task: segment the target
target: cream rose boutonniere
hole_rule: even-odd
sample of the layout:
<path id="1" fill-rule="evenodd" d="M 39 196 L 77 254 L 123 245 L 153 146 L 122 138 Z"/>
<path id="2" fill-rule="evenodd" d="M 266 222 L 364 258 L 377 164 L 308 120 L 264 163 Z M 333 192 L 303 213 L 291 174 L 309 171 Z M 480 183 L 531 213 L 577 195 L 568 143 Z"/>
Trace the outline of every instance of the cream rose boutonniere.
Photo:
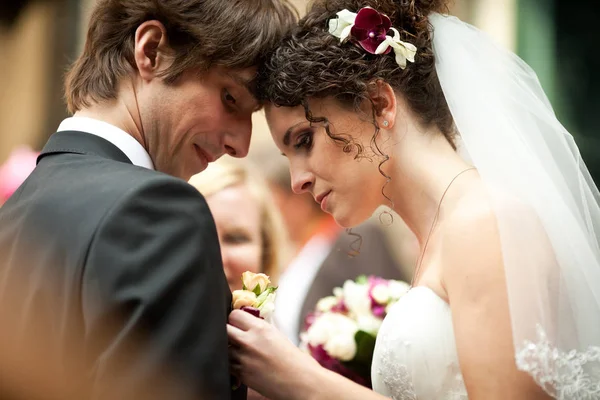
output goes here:
<path id="1" fill-rule="evenodd" d="M 240 309 L 248 312 L 257 317 L 270 320 L 275 308 L 274 304 L 277 287 L 272 286 L 269 276 L 262 273 L 257 274 L 247 271 L 242 274 L 243 290 L 235 290 L 232 294 L 232 305 L 233 309 Z"/>

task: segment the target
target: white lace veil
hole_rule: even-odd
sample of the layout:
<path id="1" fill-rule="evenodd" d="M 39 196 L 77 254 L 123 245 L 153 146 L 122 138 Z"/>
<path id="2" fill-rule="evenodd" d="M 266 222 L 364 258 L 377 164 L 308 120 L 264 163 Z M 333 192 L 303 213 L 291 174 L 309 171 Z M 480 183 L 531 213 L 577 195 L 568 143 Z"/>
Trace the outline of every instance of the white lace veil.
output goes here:
<path id="1" fill-rule="evenodd" d="M 459 134 L 459 150 L 477 168 L 482 179 L 489 188 L 501 238 L 517 367 L 529 373 L 550 395 L 560 399 L 600 399 L 600 195 L 583 161 L 572 137 L 556 118 L 534 72 L 517 56 L 495 44 L 486 34 L 454 17 L 433 14 L 428 17 L 433 30 L 433 44 L 437 73 Z"/>

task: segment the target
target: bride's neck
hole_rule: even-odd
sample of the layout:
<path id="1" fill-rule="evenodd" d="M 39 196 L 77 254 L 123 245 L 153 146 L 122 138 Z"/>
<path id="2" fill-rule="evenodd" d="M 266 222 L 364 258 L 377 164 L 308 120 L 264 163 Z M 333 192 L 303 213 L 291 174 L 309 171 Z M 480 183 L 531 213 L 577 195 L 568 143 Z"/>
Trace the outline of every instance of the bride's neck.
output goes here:
<path id="1" fill-rule="evenodd" d="M 470 167 L 454 150 L 444 137 L 440 134 L 417 133 L 413 138 L 405 137 L 394 149 L 390 159 L 390 168 L 388 172 L 391 178 L 388 188 L 385 192 L 392 199 L 394 211 L 398 213 L 409 227 L 415 234 L 422 246 L 429 233 L 441 199 L 453 178 L 462 171 Z M 440 216 L 444 209 L 452 206 L 456 197 L 455 193 L 461 190 L 453 190 L 447 193 L 441 206 Z M 452 185 L 454 189 L 461 185 L 456 180 Z"/>

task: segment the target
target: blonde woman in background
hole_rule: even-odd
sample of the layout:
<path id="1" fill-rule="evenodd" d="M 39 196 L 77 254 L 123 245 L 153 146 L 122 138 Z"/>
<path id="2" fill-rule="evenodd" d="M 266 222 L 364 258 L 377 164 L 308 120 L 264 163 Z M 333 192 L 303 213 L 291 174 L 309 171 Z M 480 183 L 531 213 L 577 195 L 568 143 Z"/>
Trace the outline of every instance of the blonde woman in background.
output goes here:
<path id="1" fill-rule="evenodd" d="M 206 170 L 192 177 L 188 182 L 204 195 L 215 220 L 220 244 L 224 270 L 231 290 L 241 289 L 242 285 L 241 276 L 244 271 L 262 272 L 270 276 L 276 282 L 281 267 L 286 260 L 287 248 L 287 235 L 280 215 L 266 181 L 246 162 L 230 159 L 223 159 L 210 165 Z"/>

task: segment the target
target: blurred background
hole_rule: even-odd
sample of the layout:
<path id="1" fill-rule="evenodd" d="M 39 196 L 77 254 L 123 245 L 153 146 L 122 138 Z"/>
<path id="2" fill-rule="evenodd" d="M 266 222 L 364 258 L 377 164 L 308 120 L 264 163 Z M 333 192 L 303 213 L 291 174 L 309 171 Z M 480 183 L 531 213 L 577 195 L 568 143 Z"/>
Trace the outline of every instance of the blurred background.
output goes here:
<path id="1" fill-rule="evenodd" d="M 596 182 L 600 182 L 600 64 L 600 52 L 596 50 L 600 35 L 597 25 L 600 15 L 600 3 L 596 0 L 454 0 L 450 8 L 451 13 L 489 33 L 504 46 L 516 52 L 535 70 L 561 121 L 575 137 L 590 171 Z M 95 0 L 0 0 L 0 166 L 23 145 L 38 151 L 67 115 L 62 96 L 63 74 L 82 49 L 89 13 Z M 254 132 L 249 159 L 260 159 L 263 166 L 274 171 L 281 166 L 281 159 L 272 142 L 261 112 L 254 115 Z M 414 259 L 414 242 L 399 218 L 395 217 L 393 223 L 382 227 L 388 237 L 395 236 L 391 250 L 405 276 L 410 276 Z M 17 168 L 21 168 L 19 163 L 31 163 L 31 156 L 25 154 L 16 156 Z M 302 15 L 307 5 L 308 0 L 292 0 Z M 266 177 L 281 183 L 281 177 Z M 296 245 L 303 245 L 301 237 Z M 264 161 L 273 159 L 273 165 Z M 373 219 L 381 217 L 379 212 Z M 296 229 L 288 224 L 290 230 Z"/>

